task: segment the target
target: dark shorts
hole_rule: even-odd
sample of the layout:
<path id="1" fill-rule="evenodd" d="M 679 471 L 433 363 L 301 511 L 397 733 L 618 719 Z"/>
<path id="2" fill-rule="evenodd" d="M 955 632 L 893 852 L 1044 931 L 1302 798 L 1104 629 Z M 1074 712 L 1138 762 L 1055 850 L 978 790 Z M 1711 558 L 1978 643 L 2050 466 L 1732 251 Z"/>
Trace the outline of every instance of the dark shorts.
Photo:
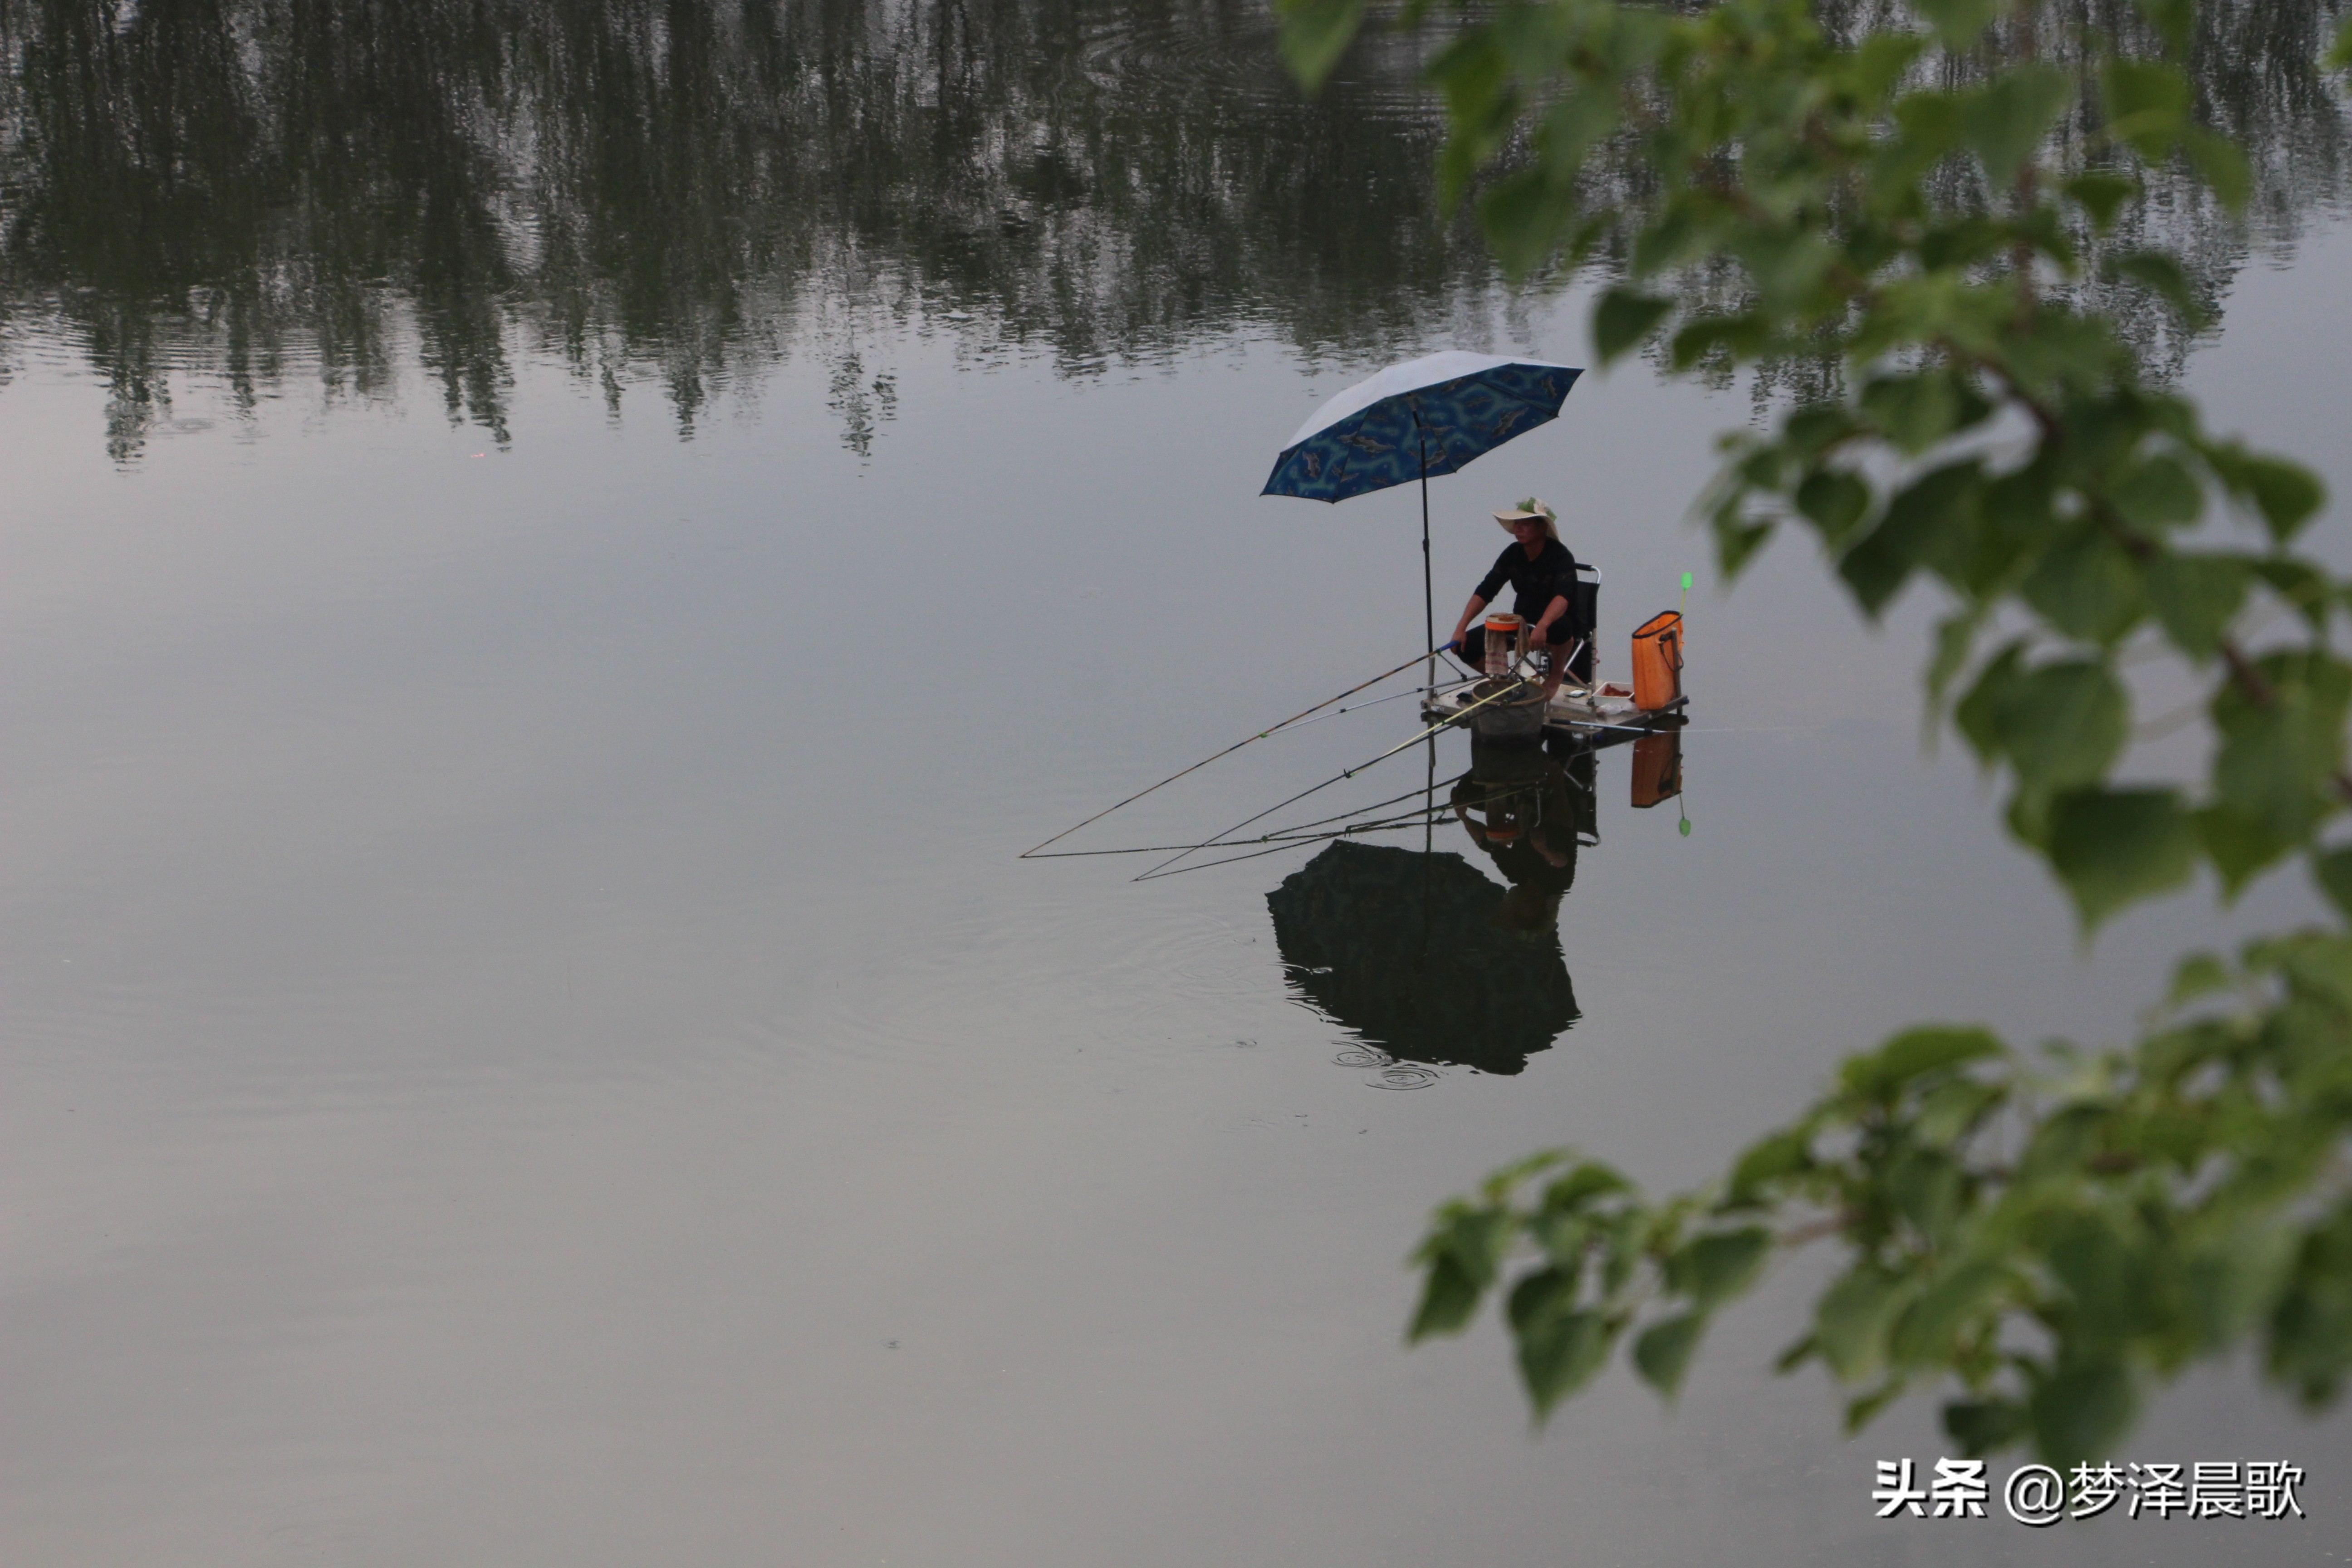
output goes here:
<path id="1" fill-rule="evenodd" d="M 1485 637 L 1482 622 L 1472 626 L 1464 636 L 1461 658 L 1475 670 L 1483 667 Z M 1545 629 L 1542 644 L 1557 650 L 1571 645 L 1577 640 L 1577 635 L 1564 616 Z M 1580 649 L 1570 664 L 1570 670 L 1579 680 L 1590 680 L 1591 669 L 1591 649 L 1587 647 Z"/>

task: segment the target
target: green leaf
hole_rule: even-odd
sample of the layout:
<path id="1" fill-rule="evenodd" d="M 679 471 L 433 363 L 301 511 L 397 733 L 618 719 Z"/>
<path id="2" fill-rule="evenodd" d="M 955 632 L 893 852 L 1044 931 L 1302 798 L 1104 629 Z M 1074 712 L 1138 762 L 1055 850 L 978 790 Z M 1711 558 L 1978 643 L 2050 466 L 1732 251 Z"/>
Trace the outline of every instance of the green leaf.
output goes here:
<path id="1" fill-rule="evenodd" d="M 2253 574 L 2303 616 L 2315 632 L 2324 630 L 2339 592 L 2326 574 L 2304 561 L 2274 555 L 2252 559 L 2250 564 Z"/>
<path id="2" fill-rule="evenodd" d="M 1899 449 L 1908 454 L 1919 453 L 1963 427 L 1965 416 L 1973 411 L 1952 376 L 1940 371 L 1909 375 L 1875 378 L 1865 385 L 1859 399 L 1861 408 Z"/>
<path id="3" fill-rule="evenodd" d="M 2140 621 L 2146 605 L 2139 572 L 2122 547 L 2102 533 L 2081 530 L 2047 552 L 2019 587 L 2021 596 L 2062 632 L 2082 640 L 2112 647 Z"/>
<path id="4" fill-rule="evenodd" d="M 2175 889 L 2189 880 L 2198 860 L 2200 843 L 2191 820 L 2174 791 L 2164 789 L 2078 791 L 2060 795 L 2053 805 L 2049 830 L 2049 853 L 2053 868 L 2065 884 L 2084 931 L 2093 930 L 2124 905 Z"/>
<path id="5" fill-rule="evenodd" d="M 1747 1289 L 1760 1271 L 1771 1247 L 1771 1234 L 1759 1226 L 1731 1231 L 1707 1234 L 1693 1239 L 1670 1258 L 1665 1270 L 1669 1288 L 1689 1297 L 1696 1310 L 1706 1310 Z"/>
<path id="6" fill-rule="evenodd" d="M 2196 0 L 2138 0 L 2138 6 L 2170 49 L 2177 53 L 2186 51 L 2189 47 L 2194 23 Z"/>
<path id="7" fill-rule="evenodd" d="M 2323 891 L 2341 914 L 2352 917 L 2352 847 L 2343 847 L 2315 857 L 2313 866 L 2315 878 Z"/>
<path id="8" fill-rule="evenodd" d="M 2073 78 L 2053 66 L 2036 63 L 2013 68 L 1966 100 L 1960 113 L 1961 136 L 1982 163 L 1994 187 L 2007 187 L 2015 182 L 2021 169 L 2038 149 L 2055 118 L 2073 100 Z"/>
<path id="9" fill-rule="evenodd" d="M 2352 1204 L 2344 1204 L 2304 1238 L 2273 1317 L 2266 1367 L 2273 1379 L 2293 1385 L 2307 1407 L 2317 1409 L 2335 1398 L 2352 1365 Z"/>
<path id="10" fill-rule="evenodd" d="M 2102 96 L 2108 134 L 2132 146 L 2145 159 L 2157 163 L 2168 155 L 2187 128 L 2191 95 L 2187 77 L 2177 68 L 2158 62 L 2118 57 L 2109 58 L 2102 71 Z"/>
<path id="11" fill-rule="evenodd" d="M 1816 1303 L 1813 1342 L 1836 1378 L 1851 1384 L 1875 1375 L 1884 1364 L 1887 1331 L 1908 1297 L 1901 1279 L 1865 1260 L 1824 1291 Z"/>
<path id="12" fill-rule="evenodd" d="M 1459 1333 L 1470 1321 L 1483 1294 L 1483 1283 L 1472 1278 L 1456 1258 L 1445 1254 L 1429 1262 L 1423 1297 L 1408 1331 L 1408 1342 L 1416 1342 L 1434 1335 Z"/>
<path id="13" fill-rule="evenodd" d="M 1694 1312 L 1658 1322 L 1644 1331 L 1634 1343 L 1633 1361 L 1640 1376 L 1669 1399 L 1676 1394 L 1705 1329 L 1705 1315 Z"/>
<path id="14" fill-rule="evenodd" d="M 1605 365 L 1644 340 L 1675 309 L 1673 300 L 1641 294 L 1628 289 L 1613 288 L 1603 293 L 1593 309 L 1592 332 L 1595 353 Z"/>
<path id="15" fill-rule="evenodd" d="M 1363 0 L 1276 0 L 1281 21 L 1280 51 L 1295 77 L 1310 94 L 1317 91 L 1354 38 L 1360 25 L 1364 9 Z"/>
<path id="16" fill-rule="evenodd" d="M 2218 133 L 2192 126 L 2182 132 L 2181 144 L 2192 168 L 2232 214 L 2242 212 L 2252 194 L 2252 174 L 2245 153 L 2235 142 Z"/>
<path id="17" fill-rule="evenodd" d="M 2352 669 L 2322 653 L 2272 653 L 2255 663 L 2254 672 L 2267 689 L 2258 694 L 2233 681 L 2216 693 L 2211 710 L 2221 739 L 2211 771 L 2218 804 L 2291 843 L 2302 841 L 2335 805 L 2334 779 L 2344 764 L 2346 709 L 2352 700 Z"/>
<path id="18" fill-rule="evenodd" d="M 2111 1454 L 2137 1416 L 2137 1396 L 2133 1379 L 2121 1362 L 2104 1360 L 2063 1364 L 2035 1389 L 2029 1405 L 2034 1444 L 2042 1460 L 2062 1469 Z"/>
<path id="19" fill-rule="evenodd" d="M 1994 721 L 1998 745 L 2015 771 L 2021 789 L 2032 795 L 2093 783 L 2102 778 L 2126 740 L 2129 707 L 2120 684 L 2102 663 L 2068 659 L 2037 667 L 2021 674 L 2004 690 Z"/>
<path id="20" fill-rule="evenodd" d="M 2210 318 L 2202 301 L 2198 299 L 2192 283 L 2177 258 L 2162 252 L 2138 251 L 2117 257 L 2111 265 L 2114 276 L 2138 283 L 2172 305 L 2191 331 L 2201 330 Z"/>
<path id="21" fill-rule="evenodd" d="M 2178 1007 L 2204 995 L 2227 989 L 2234 983 L 2231 970 L 2217 955 L 2208 952 L 2190 955 L 2177 965 L 2167 998 L 2168 1006 Z"/>
<path id="22" fill-rule="evenodd" d="M 1572 187 L 1555 184 L 1542 166 L 1517 171 L 1496 181 L 1477 204 L 1480 226 L 1488 245 L 1507 277 L 1517 282 L 1534 273 L 1550 258 L 1576 210 Z"/>
<path id="23" fill-rule="evenodd" d="M 1548 1319 L 1518 1332 L 1517 1357 L 1522 1377 L 1539 1423 L 1546 1419 L 1557 1404 L 1587 1383 L 1604 1363 L 1615 1333 L 1599 1312 L 1584 1310 Z"/>
<path id="24" fill-rule="evenodd" d="M 1574 1310 L 1578 1283 L 1575 1274 L 1554 1267 L 1530 1272 L 1517 1284 L 1509 1294 L 1505 1312 L 1513 1331 L 1523 1333 L 1528 1329 L 1554 1320 Z"/>
<path id="25" fill-rule="evenodd" d="M 1428 1269 L 1422 1302 L 1408 1331 L 1409 1343 L 1434 1334 L 1458 1332 L 1467 1323 L 1485 1290 L 1494 1281 L 1502 1254 L 1513 1236 L 1514 1217 L 1508 1211 L 1468 1206 L 1456 1203 L 1444 1209 L 1415 1256 Z"/>
<path id="26" fill-rule="evenodd" d="M 1927 45 L 1925 38 L 1907 31 L 1877 31 L 1866 35 L 1854 50 L 1851 66 L 1853 90 L 1864 105 L 1875 104 L 1896 87 Z"/>
<path id="27" fill-rule="evenodd" d="M 1918 0 L 1917 8 L 1947 46 L 1962 50 L 1972 47 L 2000 11 L 2000 0 Z"/>
<path id="28" fill-rule="evenodd" d="M 2325 68 L 2333 71 L 2352 68 L 2352 14 L 2347 14 L 2340 23 L 2334 45 L 2323 62 Z"/>
<path id="29" fill-rule="evenodd" d="M 1788 1129 L 1767 1136 L 1745 1151 L 1734 1166 L 1728 1184 L 1730 1202 L 1740 1203 L 1760 1201 L 1759 1188 L 1811 1168 L 1811 1133 L 1808 1128 Z"/>
<path id="30" fill-rule="evenodd" d="M 1730 247 L 1753 278 L 1764 314 L 1783 315 L 1801 309 L 1814 293 L 1830 266 L 1837 259 L 1835 249 L 1824 237 L 1811 229 L 1789 226 L 1748 227 L 1740 231 Z"/>
<path id="31" fill-rule="evenodd" d="M 2089 215 L 2095 229 L 2103 234 L 2112 229 L 2123 203 L 2142 191 L 2137 181 L 2106 171 L 2090 169 L 2065 183 L 2064 191 Z"/>
<path id="32" fill-rule="evenodd" d="M 2233 555 L 2164 553 L 2150 563 L 2142 574 L 2147 599 L 2169 638 L 2184 652 L 2200 661 L 2212 658 L 2242 605 L 2252 574 L 2246 562 Z"/>
<path id="33" fill-rule="evenodd" d="M 1686 370 L 1719 353 L 1736 361 L 1757 357 L 1770 346 L 1771 339 L 1770 322 L 1758 313 L 1733 316 L 1712 314 L 1697 317 L 1675 335 L 1670 347 L 1670 361 L 1676 370 Z"/>
<path id="34" fill-rule="evenodd" d="M 1954 722 L 1981 763 L 1990 768 L 2001 753 L 2000 714 L 2023 676 L 2024 644 L 2016 640 L 2002 647 L 1979 671 L 1977 680 L 1954 710 Z"/>
<path id="35" fill-rule="evenodd" d="M 2196 521 L 2203 514 L 2204 501 L 2202 488 L 2179 459 L 2158 452 L 2131 466 L 2110 486 L 2109 498 L 2125 521 L 2136 528 L 2151 532 Z"/>
<path id="36" fill-rule="evenodd" d="M 1621 1173 L 1603 1164 L 1591 1161 L 1580 1163 L 1547 1187 L 1542 1203 L 1548 1211 L 1582 1210 L 1595 1198 L 1631 1191 L 1631 1185 Z"/>
<path id="37" fill-rule="evenodd" d="M 1892 1351 L 1899 1363 L 1908 1366 L 1930 1368 L 1940 1366 L 1952 1353 L 1954 1343 L 1969 1321 L 1993 1302 L 2009 1280 L 2008 1270 L 1994 1262 L 1978 1260 L 1964 1263 L 1943 1273 L 1901 1314 L 1891 1337 Z"/>
<path id="38" fill-rule="evenodd" d="M 1955 612 L 1937 624 L 1934 653 L 1924 679 L 1928 702 L 1927 717 L 1931 727 L 1940 715 L 1948 687 L 1965 665 L 1985 618 L 1982 609 L 1971 606 Z"/>
<path id="39" fill-rule="evenodd" d="M 2195 825 L 2207 856 L 2221 877 L 2225 898 L 2232 899 L 2263 869 L 2284 857 L 2294 847 L 2292 841 L 2273 831 L 2263 819 L 2222 806 L 2210 806 L 2196 814 Z"/>
<path id="40" fill-rule="evenodd" d="M 1793 497 L 1798 510 L 1819 529 L 1825 542 L 1834 549 L 1844 543 L 1863 519 L 1871 500 L 1871 487 L 1858 475 L 1845 469 L 1822 468 L 1809 472 Z"/>
<path id="41" fill-rule="evenodd" d="M 1719 572 L 1727 582 L 1738 575 L 1748 561 L 1770 538 L 1776 526 L 1769 521 L 1748 521 L 1739 513 L 1736 503 L 1717 510 L 1713 519 Z"/>
<path id="42" fill-rule="evenodd" d="M 1940 1150 L 1906 1143 L 1888 1164 L 1884 1184 L 1885 1193 L 1897 1211 L 1922 1237 L 1939 1248 L 1947 1239 L 1963 1195 L 1964 1179 L 1958 1164 Z"/>
<path id="43" fill-rule="evenodd" d="M 2002 1054 L 2003 1047 L 1989 1031 L 1977 1026 L 1923 1026 L 1899 1032 L 1876 1051 L 1847 1058 L 1839 1074 L 1843 1089 L 1859 1098 L 1882 1103 L 1888 1102 L 1916 1079 Z"/>
<path id="44" fill-rule="evenodd" d="M 2316 514 L 2326 501 L 2326 489 L 2316 476 L 2298 464 L 2277 458 L 2245 457 L 2237 465 L 2237 477 L 2256 505 L 2273 537 L 2282 545 L 2289 542 Z"/>
<path id="45" fill-rule="evenodd" d="M 2200 1347 L 2211 1352 L 2225 1350 L 2242 1338 L 2273 1302 L 2291 1258 L 2294 1233 L 2284 1226 L 2240 1223 L 2197 1248 L 2181 1265 L 2183 1293 Z"/>
<path id="46" fill-rule="evenodd" d="M 2013 1402 L 1999 1399 L 1984 1401 L 1958 1401 L 1945 1405 L 1942 1415 L 1943 1427 L 1968 1457 L 1980 1457 L 2009 1446 L 2028 1430 L 2030 1417 L 2024 1407 Z"/>
<path id="47" fill-rule="evenodd" d="M 1948 534 L 1964 530 L 1971 523 L 1982 480 L 1979 459 L 1971 458 L 1930 471 L 1892 498 L 1878 526 L 1847 552 L 1838 569 L 1867 614 L 1876 616 L 1899 591 L 1922 557 Z"/>
<path id="48" fill-rule="evenodd" d="M 1905 1392 L 1906 1383 L 1897 1377 L 1849 1403 L 1844 1413 L 1843 1425 L 1845 1434 L 1850 1437 L 1856 1434 Z"/>

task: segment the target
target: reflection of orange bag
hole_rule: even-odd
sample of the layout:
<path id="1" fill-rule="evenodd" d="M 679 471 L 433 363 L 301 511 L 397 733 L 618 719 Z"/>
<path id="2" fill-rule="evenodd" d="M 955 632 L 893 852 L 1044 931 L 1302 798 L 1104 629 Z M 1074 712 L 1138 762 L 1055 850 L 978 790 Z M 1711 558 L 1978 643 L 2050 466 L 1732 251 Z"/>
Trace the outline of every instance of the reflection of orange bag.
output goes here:
<path id="1" fill-rule="evenodd" d="M 1632 651 L 1635 707 L 1644 711 L 1661 711 L 1681 697 L 1680 674 L 1684 663 L 1682 617 L 1678 612 L 1664 612 L 1652 618 L 1633 634 Z"/>
<path id="2" fill-rule="evenodd" d="M 1647 808 L 1679 795 L 1681 789 L 1679 730 L 1644 735 L 1635 741 L 1633 747 L 1631 804 L 1633 808 Z"/>

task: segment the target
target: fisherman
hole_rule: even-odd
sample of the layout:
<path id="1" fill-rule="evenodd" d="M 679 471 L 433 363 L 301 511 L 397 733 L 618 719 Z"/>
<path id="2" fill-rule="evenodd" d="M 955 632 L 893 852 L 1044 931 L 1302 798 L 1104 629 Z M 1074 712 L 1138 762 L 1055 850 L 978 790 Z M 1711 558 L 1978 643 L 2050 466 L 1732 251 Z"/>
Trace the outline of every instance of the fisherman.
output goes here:
<path id="1" fill-rule="evenodd" d="M 1549 506 L 1532 497 L 1513 508 L 1493 513 L 1500 526 L 1515 537 L 1471 596 L 1454 629 L 1452 642 L 1473 668 L 1484 668 L 1484 626 L 1472 625 L 1507 582 L 1516 591 L 1514 611 L 1530 624 L 1530 647 L 1548 651 L 1542 697 L 1548 703 L 1573 662 L 1580 680 L 1590 679 L 1589 628 L 1579 626 L 1574 611 L 1577 577 L 1577 561 L 1559 539 L 1555 513 Z M 1565 650 L 1576 647 L 1573 659 Z"/>

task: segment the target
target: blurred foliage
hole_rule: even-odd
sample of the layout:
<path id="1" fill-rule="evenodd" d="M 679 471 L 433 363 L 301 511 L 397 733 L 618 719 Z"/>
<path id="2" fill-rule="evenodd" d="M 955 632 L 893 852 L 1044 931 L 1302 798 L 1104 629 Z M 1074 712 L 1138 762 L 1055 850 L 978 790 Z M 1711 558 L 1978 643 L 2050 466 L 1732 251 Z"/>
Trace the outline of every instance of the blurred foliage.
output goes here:
<path id="1" fill-rule="evenodd" d="M 2208 876 L 2225 900 L 2275 866 L 2300 861 L 2339 910 L 2352 911 L 2352 850 L 2326 837 L 2352 792 L 2344 757 L 2352 668 L 2332 646 L 2352 587 L 2305 545 L 2324 492 L 2305 468 L 2212 432 L 2195 404 L 2153 377 L 2137 317 L 2161 312 L 2193 332 L 2209 310 L 2178 250 L 2119 233 L 2119 220 L 2157 180 L 2193 182 L 2210 223 L 2246 210 L 2255 176 L 2207 83 L 2287 39 L 2303 102 L 2340 118 L 2320 5 L 2144 0 L 2136 7 L 1930 0 L 1860 17 L 1796 0 L 1734 0 L 1690 11 L 1558 0 L 1464 8 L 1431 69 L 1452 119 L 1440 174 L 1513 272 L 1621 258 L 1591 323 L 1604 360 L 1645 351 L 1678 372 L 1803 361 L 1823 367 L 1753 428 L 1724 437 L 1724 467 L 1703 504 L 1727 578 L 1782 529 L 1809 531 L 1861 609 L 1874 617 L 1923 577 L 1948 601 L 1925 672 L 1931 725 L 1948 721 L 2007 789 L 2006 826 L 2070 897 L 2085 938 L 2125 908 Z M 2268 1376 L 2310 1406 L 2335 1400 L 2352 1364 L 2352 934 L 2305 930 L 2184 963 L 2166 1005 L 2126 1048 L 2025 1058 L 1980 1028 L 1916 1027 L 1846 1063 L 1831 1089 L 1704 1191 L 1653 1202 L 1603 1164 L 1546 1153 L 1441 1210 L 1417 1258 L 1426 1281 L 1412 1337 L 1460 1331 L 1490 1291 L 1500 1296 L 1539 1420 L 1628 1342 L 1639 1374 L 1671 1396 L 1713 1317 L 1787 1247 L 1826 1240 L 1843 1262 L 1783 1366 L 1818 1361 L 1848 1390 L 1853 1427 L 1911 1388 L 1942 1388 L 1947 1430 L 1971 1453 L 2025 1443 L 2060 1465 L 2110 1451 L 2155 1383 L 2253 1341 Z M 2194 778 L 2124 779 L 2137 696 L 2162 679 L 2192 691 L 2206 745 Z M 1347 49 L 1363 17 L 1356 0 L 1285 0 L 1286 57 L 1310 87 Z M 1641 177 L 1589 177 L 1602 153 Z"/>

